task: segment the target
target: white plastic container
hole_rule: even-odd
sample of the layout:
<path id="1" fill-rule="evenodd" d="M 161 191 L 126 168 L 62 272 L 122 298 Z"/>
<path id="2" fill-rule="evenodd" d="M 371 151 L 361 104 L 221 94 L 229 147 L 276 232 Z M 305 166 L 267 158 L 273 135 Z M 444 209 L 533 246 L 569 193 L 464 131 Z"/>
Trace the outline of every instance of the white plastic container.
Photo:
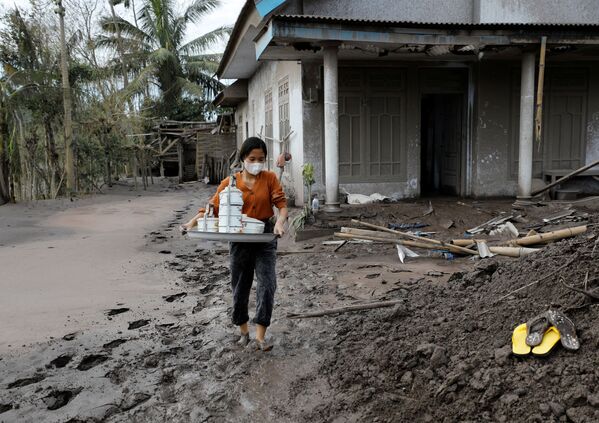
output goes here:
<path id="1" fill-rule="evenodd" d="M 259 234 L 264 233 L 265 223 L 257 219 L 252 218 L 245 216 L 242 221 L 243 227 L 243 232 L 246 233 Z"/>
<path id="2" fill-rule="evenodd" d="M 242 216 L 241 209 L 239 206 L 235 205 L 231 206 L 225 205 L 219 207 L 219 216 L 228 215 L 241 217 Z"/>
<path id="3" fill-rule="evenodd" d="M 214 217 L 205 217 L 207 218 L 202 218 L 198 220 L 198 230 L 204 232 L 219 232 L 219 228 L 218 223 L 219 223 L 219 219 Z"/>

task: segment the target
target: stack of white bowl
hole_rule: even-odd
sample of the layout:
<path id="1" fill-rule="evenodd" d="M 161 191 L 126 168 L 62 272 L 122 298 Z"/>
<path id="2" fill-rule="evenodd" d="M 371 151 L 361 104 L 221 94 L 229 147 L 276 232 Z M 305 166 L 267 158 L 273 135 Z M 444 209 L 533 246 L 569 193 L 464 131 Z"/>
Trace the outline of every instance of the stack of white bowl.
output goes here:
<path id="1" fill-rule="evenodd" d="M 219 218 L 211 217 L 205 217 L 199 220 L 198 221 L 198 231 L 207 232 L 219 232 Z"/>
<path id="2" fill-rule="evenodd" d="M 242 220 L 242 211 L 243 203 L 242 192 L 234 186 L 230 185 L 222 191 L 219 196 L 219 207 L 218 232 L 231 233 L 240 233 L 243 231 Z"/>
<path id="3" fill-rule="evenodd" d="M 243 214 L 242 221 L 243 229 L 243 233 L 254 234 L 260 234 L 264 233 L 265 223 L 260 220 L 249 217 Z"/>

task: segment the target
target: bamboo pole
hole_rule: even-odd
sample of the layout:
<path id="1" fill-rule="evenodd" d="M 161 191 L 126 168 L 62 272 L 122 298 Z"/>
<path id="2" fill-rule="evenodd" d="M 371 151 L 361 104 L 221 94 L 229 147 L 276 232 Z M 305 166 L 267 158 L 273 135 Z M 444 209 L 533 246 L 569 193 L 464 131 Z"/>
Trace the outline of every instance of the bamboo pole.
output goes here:
<path id="1" fill-rule="evenodd" d="M 539 64 L 538 82 L 537 89 L 537 99 L 536 103 L 535 124 L 535 138 L 538 145 L 538 149 L 540 152 L 541 142 L 542 118 L 543 98 L 543 92 L 545 69 L 546 44 L 547 40 L 547 36 L 542 36 L 541 41 Z"/>
<path id="2" fill-rule="evenodd" d="M 458 246 L 465 247 L 482 240 L 476 239 L 455 239 L 451 241 L 452 244 Z"/>
<path id="3" fill-rule="evenodd" d="M 407 233 L 394 230 L 390 229 L 384 227 L 353 219 L 352 218 L 352 223 L 358 224 L 374 229 L 401 236 L 415 240 L 433 244 L 437 245 L 441 245 L 445 248 L 453 252 L 458 252 L 464 254 L 479 255 L 476 251 L 450 244 L 437 240 L 418 236 Z"/>
<path id="4" fill-rule="evenodd" d="M 345 233 L 339 232 L 334 234 L 336 237 L 344 239 L 363 239 L 367 240 L 384 242 L 402 245 L 410 247 L 434 250 L 446 250 L 458 253 L 457 251 L 453 251 L 445 246 L 441 246 L 436 244 L 390 238 L 391 237 L 365 235 L 361 235 L 353 233 Z M 472 250 L 467 250 L 472 252 L 467 254 L 478 255 L 478 253 Z"/>
<path id="5" fill-rule="evenodd" d="M 513 246 L 516 245 L 525 246 L 560 240 L 566 238 L 573 237 L 577 235 L 581 234 L 587 231 L 587 225 L 575 227 L 549 232 L 525 237 L 511 240 L 506 243 Z"/>
<path id="6" fill-rule="evenodd" d="M 536 252 L 541 250 L 537 248 L 515 247 L 495 247 L 491 246 L 489 249 L 491 253 L 499 255 L 517 258 Z"/>

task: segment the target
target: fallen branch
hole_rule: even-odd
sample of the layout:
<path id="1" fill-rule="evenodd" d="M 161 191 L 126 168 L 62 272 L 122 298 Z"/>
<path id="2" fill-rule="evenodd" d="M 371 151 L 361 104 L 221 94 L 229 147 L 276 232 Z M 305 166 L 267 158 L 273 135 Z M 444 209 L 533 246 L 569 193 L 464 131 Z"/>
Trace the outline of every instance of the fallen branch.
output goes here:
<path id="1" fill-rule="evenodd" d="M 291 313 L 286 316 L 289 318 L 307 318 L 318 317 L 336 314 L 373 309 L 389 307 L 396 305 L 403 302 L 403 300 L 397 300 L 395 301 L 388 301 L 365 304 L 351 305 L 337 308 L 327 309 L 319 311 L 306 313 Z"/>
<path id="2" fill-rule="evenodd" d="M 597 294 L 591 291 L 574 287 L 569 285 L 565 283 L 565 280 L 561 277 L 560 276 L 560 281 L 563 286 L 568 289 L 576 292 L 581 293 L 594 300 L 597 301 L 599 300 L 599 294 Z"/>
<path id="3" fill-rule="evenodd" d="M 512 291 L 496 300 L 493 304 L 497 303 L 520 291 L 537 284 L 553 276 L 558 272 L 569 266 L 571 264 L 578 258 L 578 255 L 574 255 L 568 262 L 545 276 L 517 289 Z"/>

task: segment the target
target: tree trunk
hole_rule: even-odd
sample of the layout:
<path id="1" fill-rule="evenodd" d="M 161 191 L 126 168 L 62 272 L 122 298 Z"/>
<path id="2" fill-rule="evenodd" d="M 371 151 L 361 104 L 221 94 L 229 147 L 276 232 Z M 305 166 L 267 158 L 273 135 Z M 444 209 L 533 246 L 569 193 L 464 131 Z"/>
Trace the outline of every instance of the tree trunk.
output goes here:
<path id="1" fill-rule="evenodd" d="M 118 53 L 120 57 L 122 69 L 123 77 L 123 85 L 125 90 L 129 83 L 128 76 L 127 63 L 126 63 L 124 51 L 122 43 L 121 31 L 120 30 L 116 23 L 116 16 L 112 0 L 108 0 L 115 29 L 117 38 L 117 47 Z M 130 109 L 133 106 L 129 100 L 129 102 Z M 129 112 L 133 112 L 132 108 Z"/>
<path id="2" fill-rule="evenodd" d="M 58 160 L 59 156 L 57 152 L 54 134 L 52 126 L 48 117 L 44 117 L 44 123 L 46 138 L 46 146 L 47 150 L 50 185 L 50 198 L 54 198 L 56 196 L 58 188 L 57 186 L 60 176 Z"/>
<path id="3" fill-rule="evenodd" d="M 62 0 L 58 0 L 58 12 L 60 29 L 61 57 L 61 66 L 63 93 L 64 110 L 65 114 L 64 119 L 65 149 L 66 148 L 65 160 L 66 182 L 67 190 L 69 193 L 77 191 L 74 158 L 72 119 L 72 105 L 71 92 L 69 78 L 69 71 L 67 59 L 67 49 L 65 35 L 64 18 L 65 10 L 62 4 Z"/>
<path id="4" fill-rule="evenodd" d="M 105 163 L 104 164 L 105 175 L 104 180 L 105 184 L 109 187 L 112 187 L 111 168 L 111 161 L 110 148 L 106 131 L 103 128 L 102 133 L 102 140 L 104 148 Z"/>
<path id="5" fill-rule="evenodd" d="M 8 124 L 6 118 L 6 113 L 5 106 L 1 92 L 0 95 L 0 205 L 10 202 L 11 197 L 10 186 L 9 182 L 10 168 L 8 153 L 8 141 L 9 137 Z"/>

